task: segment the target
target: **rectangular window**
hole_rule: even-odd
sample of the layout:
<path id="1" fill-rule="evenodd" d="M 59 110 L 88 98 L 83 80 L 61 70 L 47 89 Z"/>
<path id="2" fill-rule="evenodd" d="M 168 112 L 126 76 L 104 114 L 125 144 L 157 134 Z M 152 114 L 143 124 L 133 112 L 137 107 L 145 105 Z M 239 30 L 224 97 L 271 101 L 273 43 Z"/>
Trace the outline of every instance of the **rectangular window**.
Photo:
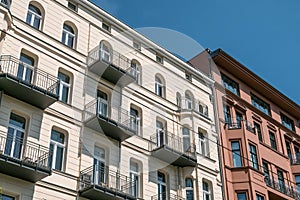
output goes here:
<path id="1" fill-rule="evenodd" d="M 135 197 L 139 197 L 139 184 L 140 186 L 139 179 L 139 167 L 138 163 L 131 161 L 130 162 L 130 177 L 133 182 L 132 188 L 131 186 L 130 189 L 130 194 L 134 196 Z"/>
<path id="2" fill-rule="evenodd" d="M 274 133 L 270 131 L 269 130 L 269 135 L 271 148 L 275 149 L 276 151 L 277 149 L 276 138 Z"/>
<path id="3" fill-rule="evenodd" d="M 138 41 L 133 41 L 133 46 L 135 49 L 140 51 L 141 49 L 141 43 L 137 42 Z"/>
<path id="4" fill-rule="evenodd" d="M 204 134 L 205 133 L 200 132 L 199 135 L 199 153 L 202 155 L 206 156 L 206 140 Z"/>
<path id="5" fill-rule="evenodd" d="M 240 148 L 240 143 L 237 141 L 233 141 L 232 143 L 231 141 L 232 154 L 233 162 L 233 166 L 236 167 L 241 167 L 242 165 L 242 160 Z"/>
<path id="6" fill-rule="evenodd" d="M 257 194 L 256 195 L 256 200 L 264 200 L 264 196 Z"/>
<path id="7" fill-rule="evenodd" d="M 102 24 L 102 28 L 105 30 L 110 32 L 110 25 L 109 25 L 104 22 Z"/>
<path id="8" fill-rule="evenodd" d="M 252 94 L 251 95 L 251 101 L 252 105 L 261 111 L 270 116 L 271 115 L 270 111 L 270 107 L 269 104 L 268 104 L 261 99 L 256 96 Z"/>
<path id="9" fill-rule="evenodd" d="M 296 187 L 297 187 L 297 191 L 300 195 L 300 175 L 295 175 Z"/>
<path id="10" fill-rule="evenodd" d="M 228 127 L 232 127 L 232 123 L 231 116 L 230 107 L 227 105 L 222 106 L 224 107 L 224 117 L 225 123 L 229 124 L 228 125 Z"/>
<path id="11" fill-rule="evenodd" d="M 293 131 L 295 131 L 294 121 L 285 115 L 281 113 L 280 113 L 282 125 L 283 125 L 289 129 Z"/>
<path id="12" fill-rule="evenodd" d="M 280 190 L 282 193 L 286 193 L 286 189 L 285 185 L 283 172 L 281 170 L 277 169 L 277 173 L 279 186 Z"/>
<path id="13" fill-rule="evenodd" d="M 51 153 L 49 157 L 49 166 L 50 166 L 54 169 L 62 171 L 63 169 L 64 158 L 65 144 L 65 135 L 55 130 L 52 130 L 51 133 L 50 150 Z"/>
<path id="14" fill-rule="evenodd" d="M 241 113 L 237 112 L 236 113 L 236 121 L 237 125 L 236 123 L 237 128 L 241 128 L 242 126 L 243 115 Z"/>
<path id="15" fill-rule="evenodd" d="M 159 55 L 156 55 L 156 61 L 159 63 L 163 64 L 163 57 Z"/>
<path id="16" fill-rule="evenodd" d="M 67 75 L 61 72 L 58 72 L 58 78 L 60 82 L 59 83 L 58 89 L 59 95 L 59 100 L 65 103 L 68 103 L 69 98 L 70 86 L 70 77 Z"/>
<path id="17" fill-rule="evenodd" d="M 192 81 L 192 74 L 191 74 L 187 72 L 185 73 L 185 77 L 188 81 Z"/>
<path id="18" fill-rule="evenodd" d="M 254 144 L 249 144 L 250 154 L 251 167 L 252 167 L 257 170 L 259 169 L 257 154 L 256 146 L 252 145 Z"/>
<path id="19" fill-rule="evenodd" d="M 293 158 L 292 159 L 292 154 L 291 150 L 290 143 L 289 141 L 285 141 L 286 146 L 287 154 L 291 162 L 292 162 Z"/>
<path id="20" fill-rule="evenodd" d="M 0 194 L 0 199 L 3 200 L 15 200 L 15 197 L 10 196 L 2 194 Z"/>
<path id="21" fill-rule="evenodd" d="M 225 75 L 223 74 L 222 75 L 221 73 L 222 83 L 225 88 L 238 96 L 240 96 L 239 87 L 238 83 L 237 83 Z"/>
<path id="22" fill-rule="evenodd" d="M 260 142 L 263 142 L 262 134 L 261 129 L 261 125 L 255 122 L 254 123 L 255 132 L 257 133 L 258 138 Z"/>
<path id="23" fill-rule="evenodd" d="M 237 199 L 240 200 L 247 200 L 247 193 L 245 192 L 240 192 L 238 193 L 237 194 Z"/>
<path id="24" fill-rule="evenodd" d="M 77 5 L 73 2 L 69 1 L 68 4 L 68 8 L 76 12 L 77 12 Z"/>
<path id="25" fill-rule="evenodd" d="M 268 186 L 271 186 L 271 182 L 269 170 L 268 163 L 264 161 L 263 162 L 263 170 L 265 178 L 265 181 Z"/>

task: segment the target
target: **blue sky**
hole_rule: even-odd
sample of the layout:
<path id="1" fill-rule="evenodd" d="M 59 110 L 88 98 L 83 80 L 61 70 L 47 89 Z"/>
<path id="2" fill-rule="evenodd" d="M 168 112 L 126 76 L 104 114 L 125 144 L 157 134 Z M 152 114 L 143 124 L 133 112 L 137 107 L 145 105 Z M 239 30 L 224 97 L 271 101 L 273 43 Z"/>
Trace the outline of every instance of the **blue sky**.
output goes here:
<path id="1" fill-rule="evenodd" d="M 173 0 L 153 0 L 149 1 L 141 0 L 91 0 L 96 4 L 123 22 L 133 28 L 152 27 L 158 27 L 171 29 L 179 32 L 185 34 L 195 40 L 205 48 L 213 50 L 221 48 L 262 78 L 268 82 L 299 105 L 300 103 L 300 93 L 298 87 L 300 84 L 300 65 L 298 61 L 300 53 L 300 13 L 300 0 L 291 0 L 287 1 L 281 0 L 190 0 L 183 1 Z"/>

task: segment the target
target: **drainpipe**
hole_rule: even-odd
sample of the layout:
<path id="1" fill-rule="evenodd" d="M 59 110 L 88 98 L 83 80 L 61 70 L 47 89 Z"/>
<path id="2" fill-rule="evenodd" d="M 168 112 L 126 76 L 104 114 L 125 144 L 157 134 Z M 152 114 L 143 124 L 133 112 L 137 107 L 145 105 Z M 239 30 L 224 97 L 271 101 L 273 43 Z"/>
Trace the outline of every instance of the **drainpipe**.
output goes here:
<path id="1" fill-rule="evenodd" d="M 220 132 L 220 126 L 218 118 L 218 114 L 217 109 L 219 108 L 215 105 L 217 104 L 216 98 L 217 100 L 217 95 L 214 88 L 214 84 L 212 84 L 210 85 L 212 93 L 211 97 L 211 101 L 213 105 L 213 109 L 215 121 L 215 128 L 217 136 L 217 142 L 218 156 L 219 164 L 220 176 L 222 187 L 221 185 L 222 194 L 222 198 L 223 200 L 227 199 L 225 197 L 224 185 L 223 170 L 221 151 Z M 210 74 L 210 76 L 213 80 L 214 79 L 213 74 L 212 63 L 212 59 L 210 55 L 208 58 L 209 62 Z"/>

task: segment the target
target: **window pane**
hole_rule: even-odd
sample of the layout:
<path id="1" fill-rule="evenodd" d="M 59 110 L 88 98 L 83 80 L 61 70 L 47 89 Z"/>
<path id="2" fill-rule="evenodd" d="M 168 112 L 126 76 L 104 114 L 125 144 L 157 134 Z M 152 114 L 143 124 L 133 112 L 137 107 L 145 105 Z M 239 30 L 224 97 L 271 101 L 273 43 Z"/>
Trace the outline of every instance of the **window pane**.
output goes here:
<path id="1" fill-rule="evenodd" d="M 268 115 L 270 115 L 270 108 L 269 104 L 268 104 L 261 99 L 252 94 L 251 95 L 251 99 L 252 105 L 263 112 Z"/>
<path id="2" fill-rule="evenodd" d="M 56 158 L 55 165 L 55 169 L 60 170 L 62 170 L 63 154 L 64 148 L 58 147 L 57 146 Z"/>
<path id="3" fill-rule="evenodd" d="M 240 167 L 242 166 L 242 162 L 240 150 L 240 146 L 239 142 L 231 142 L 232 154 L 233 159 L 233 163 L 234 167 Z"/>
<path id="4" fill-rule="evenodd" d="M 246 193 L 247 192 L 242 192 L 244 193 L 239 193 L 237 194 L 238 200 L 247 200 Z"/>
<path id="5" fill-rule="evenodd" d="M 58 142 L 63 144 L 64 142 L 64 134 L 61 133 L 55 130 L 52 130 L 51 136 L 51 140 Z"/>
<path id="6" fill-rule="evenodd" d="M 239 87 L 238 83 L 237 83 L 225 75 L 223 74 L 221 74 L 222 82 L 223 86 L 230 91 L 235 94 L 239 96 L 240 95 L 239 91 Z"/>

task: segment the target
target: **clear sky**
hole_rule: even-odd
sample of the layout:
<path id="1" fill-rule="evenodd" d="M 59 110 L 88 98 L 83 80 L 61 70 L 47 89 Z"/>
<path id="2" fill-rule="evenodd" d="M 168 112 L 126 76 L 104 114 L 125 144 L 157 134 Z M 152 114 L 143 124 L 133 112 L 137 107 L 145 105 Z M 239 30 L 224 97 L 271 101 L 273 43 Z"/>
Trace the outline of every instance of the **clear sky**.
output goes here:
<path id="1" fill-rule="evenodd" d="M 152 27 L 158 27 L 172 29 L 187 35 L 195 40 L 205 48 L 213 50 L 221 48 L 247 67 L 252 71 L 290 98 L 299 105 L 300 101 L 300 64 L 297 62 L 300 57 L 300 0 L 189 0 L 183 1 L 171 0 L 90 0 L 123 22 L 133 28 Z"/>

